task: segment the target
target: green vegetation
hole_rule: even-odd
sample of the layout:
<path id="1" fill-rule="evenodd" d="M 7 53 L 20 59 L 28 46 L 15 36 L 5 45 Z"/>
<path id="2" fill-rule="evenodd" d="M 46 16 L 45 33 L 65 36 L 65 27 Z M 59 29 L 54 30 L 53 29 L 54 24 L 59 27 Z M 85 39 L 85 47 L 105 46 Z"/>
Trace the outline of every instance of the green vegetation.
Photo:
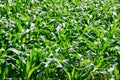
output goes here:
<path id="1" fill-rule="evenodd" d="M 120 80 L 120 0 L 0 0 L 0 80 Z"/>

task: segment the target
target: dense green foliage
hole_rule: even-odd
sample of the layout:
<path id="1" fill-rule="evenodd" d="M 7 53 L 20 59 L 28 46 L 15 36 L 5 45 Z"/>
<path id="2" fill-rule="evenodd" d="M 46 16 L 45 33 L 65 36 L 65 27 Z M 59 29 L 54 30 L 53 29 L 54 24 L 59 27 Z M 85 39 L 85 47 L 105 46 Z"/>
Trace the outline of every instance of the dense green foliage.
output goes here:
<path id="1" fill-rule="evenodd" d="M 0 0 L 0 80 L 12 79 L 13 80 L 120 80 L 120 0 Z"/>

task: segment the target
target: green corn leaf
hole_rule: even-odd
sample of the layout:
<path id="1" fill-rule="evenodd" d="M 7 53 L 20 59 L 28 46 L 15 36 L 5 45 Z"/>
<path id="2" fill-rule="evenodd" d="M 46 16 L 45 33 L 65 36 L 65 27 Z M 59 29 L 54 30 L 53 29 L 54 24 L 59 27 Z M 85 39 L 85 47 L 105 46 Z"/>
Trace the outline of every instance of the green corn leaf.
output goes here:
<path id="1" fill-rule="evenodd" d="M 30 78 L 30 77 L 34 71 L 38 69 L 40 66 L 40 65 L 34 67 L 29 71 L 28 75 L 28 78 Z"/>

